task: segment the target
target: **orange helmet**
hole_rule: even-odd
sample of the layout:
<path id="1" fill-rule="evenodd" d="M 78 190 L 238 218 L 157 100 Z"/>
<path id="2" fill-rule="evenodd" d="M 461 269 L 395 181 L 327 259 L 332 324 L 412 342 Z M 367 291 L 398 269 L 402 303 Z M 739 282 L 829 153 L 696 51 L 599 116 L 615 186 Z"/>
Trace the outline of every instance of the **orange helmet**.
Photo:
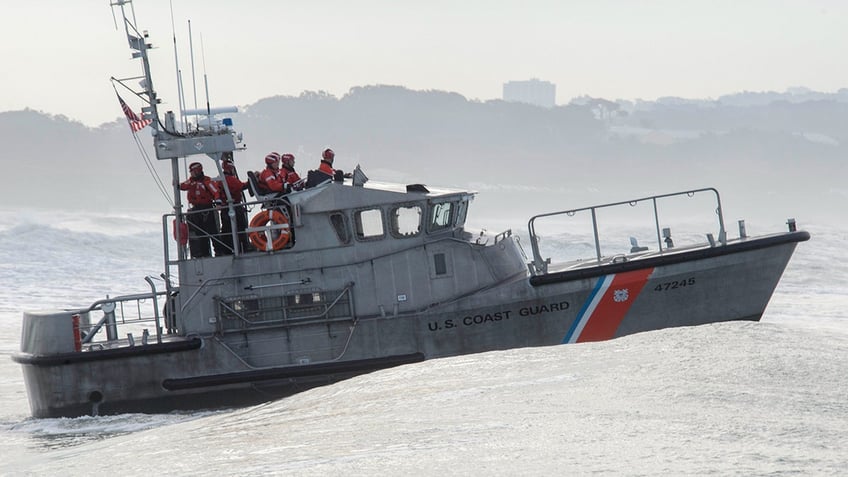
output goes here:
<path id="1" fill-rule="evenodd" d="M 203 168 L 202 169 L 202 164 L 198 162 L 194 162 L 189 165 L 189 169 L 191 172 L 200 171 L 202 172 Z"/>
<path id="2" fill-rule="evenodd" d="M 327 161 L 332 162 L 334 159 L 334 155 L 335 155 L 333 150 L 329 148 L 328 148 L 324 150 L 322 154 L 322 158 Z"/>
<path id="3" fill-rule="evenodd" d="M 276 152 L 272 152 L 265 156 L 265 163 L 269 165 L 271 164 L 275 164 L 279 163 L 280 159 L 280 154 Z"/>
<path id="4" fill-rule="evenodd" d="M 295 156 L 292 154 L 288 153 L 281 155 L 281 161 L 284 166 L 293 167 L 295 160 Z"/>

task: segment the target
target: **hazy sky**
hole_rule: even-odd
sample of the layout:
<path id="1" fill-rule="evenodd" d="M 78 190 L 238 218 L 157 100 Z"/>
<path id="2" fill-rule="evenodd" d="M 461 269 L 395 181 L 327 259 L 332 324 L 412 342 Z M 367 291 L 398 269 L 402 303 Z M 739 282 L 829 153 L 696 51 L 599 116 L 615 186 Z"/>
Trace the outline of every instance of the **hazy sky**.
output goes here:
<path id="1" fill-rule="evenodd" d="M 190 107 L 193 103 L 187 20 L 191 20 L 200 100 L 203 88 L 204 56 L 212 106 L 244 105 L 275 94 L 296 95 L 305 90 L 325 90 L 340 97 L 355 85 L 390 84 L 411 88 L 455 91 L 471 99 L 499 99 L 505 81 L 537 78 L 555 83 L 560 105 L 585 94 L 613 99 L 654 99 L 660 96 L 708 98 L 739 91 L 780 91 L 798 85 L 829 93 L 848 86 L 848 2 L 841 0 L 584 0 L 455 0 L 402 1 L 390 0 L 134 0 L 139 27 L 150 31 L 155 86 L 166 108 L 177 109 L 176 80 L 171 12 L 173 6 L 180 65 Z M 137 61 L 131 61 L 122 30 L 115 30 L 108 0 L 3 1 L 0 22 L 0 54 L 5 68 L 0 90 L 0 111 L 30 108 L 98 125 L 121 115 L 108 78 L 136 76 L 141 71 Z M 141 104 L 125 98 L 137 111 Z"/>

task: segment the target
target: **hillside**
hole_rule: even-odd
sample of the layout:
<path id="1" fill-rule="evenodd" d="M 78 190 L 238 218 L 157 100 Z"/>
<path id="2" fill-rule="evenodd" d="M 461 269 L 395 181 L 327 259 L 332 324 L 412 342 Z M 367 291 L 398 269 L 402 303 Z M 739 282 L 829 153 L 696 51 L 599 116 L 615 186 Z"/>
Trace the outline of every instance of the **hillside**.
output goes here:
<path id="1" fill-rule="evenodd" d="M 372 179 L 468 187 L 481 191 L 474 208 L 489 217 L 515 217 L 520 225 L 530 214 L 697 187 L 716 186 L 725 194 L 725 208 L 768 214 L 779 208 L 781 216 L 821 217 L 839 212 L 848 203 L 848 188 L 845 184 L 848 105 L 842 96 L 812 96 L 810 100 L 791 101 L 778 94 L 773 100 L 661 101 L 637 104 L 589 98 L 550 109 L 500 101 L 475 102 L 451 92 L 416 91 L 390 86 L 356 87 L 341 99 L 321 92 L 306 92 L 297 97 L 271 97 L 241 108 L 241 112 L 232 115 L 237 130 L 243 132 L 248 149 L 235 157 L 240 171 L 261 169 L 263 155 L 272 150 L 295 153 L 300 172 L 317 167 L 320 150 L 329 146 L 337 152 L 336 166 L 349 171 L 358 163 Z M 156 187 L 123 118 L 93 129 L 67 118 L 26 110 L 0 113 L 0 138 L 8 146 L 1 160 L 7 182 L 6 206 L 21 206 L 167 210 L 168 206 Z M 155 164 L 166 184 L 170 180 L 166 163 Z M 149 151 L 150 139 L 146 130 L 137 136 Z"/>

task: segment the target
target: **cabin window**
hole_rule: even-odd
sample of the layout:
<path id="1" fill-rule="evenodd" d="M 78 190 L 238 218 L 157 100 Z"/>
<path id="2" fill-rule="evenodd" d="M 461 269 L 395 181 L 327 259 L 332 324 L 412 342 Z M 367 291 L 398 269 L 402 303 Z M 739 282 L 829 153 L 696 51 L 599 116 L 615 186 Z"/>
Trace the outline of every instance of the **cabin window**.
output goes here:
<path id="1" fill-rule="evenodd" d="M 389 214 L 391 225 L 390 230 L 392 235 L 398 238 L 414 237 L 420 234 L 421 228 L 422 208 L 418 205 L 394 207 Z"/>
<path id="2" fill-rule="evenodd" d="M 434 263 L 434 270 L 436 275 L 445 275 L 447 272 L 446 258 L 444 253 L 436 253 L 433 255 Z"/>
<path id="3" fill-rule="evenodd" d="M 449 202 L 442 203 L 432 204 L 429 217 L 429 232 L 435 232 L 447 229 L 453 225 L 452 223 L 453 213 L 455 208 L 453 203 Z"/>
<path id="4" fill-rule="evenodd" d="M 385 233 L 382 218 L 382 214 L 381 209 L 368 209 L 357 211 L 354 216 L 356 235 L 357 240 L 366 240 L 377 239 L 383 237 Z"/>
<path id="5" fill-rule="evenodd" d="M 431 249 L 429 251 L 430 260 L 429 271 L 430 277 L 434 279 L 450 277 L 452 276 L 453 265 L 450 254 L 446 250 L 440 249 L 435 250 Z"/>
<path id="6" fill-rule="evenodd" d="M 351 240 L 351 236 L 347 222 L 347 217 L 341 213 L 337 212 L 330 215 L 330 220 L 339 240 L 343 244 L 349 244 Z"/>
<path id="7" fill-rule="evenodd" d="M 456 219 L 454 223 L 461 226 L 465 223 L 469 202 L 468 200 L 463 200 L 457 204 Z"/>

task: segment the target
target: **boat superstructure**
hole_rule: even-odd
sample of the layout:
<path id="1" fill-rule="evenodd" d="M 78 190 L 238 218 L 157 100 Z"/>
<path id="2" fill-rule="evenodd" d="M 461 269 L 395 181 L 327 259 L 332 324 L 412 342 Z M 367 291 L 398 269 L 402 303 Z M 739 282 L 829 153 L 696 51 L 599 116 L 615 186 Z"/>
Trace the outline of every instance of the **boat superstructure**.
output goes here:
<path id="1" fill-rule="evenodd" d="M 464 227 L 474 191 L 372 182 L 358 166 L 349 179 L 323 181 L 303 190 L 271 196 L 254 189 L 254 212 L 277 211 L 284 219 L 251 226 L 244 233 L 267 237 L 266 248 L 192 259 L 183 244 L 171 240 L 188 213 L 182 209 L 179 189 L 174 189 L 175 210 L 163 217 L 164 288 L 147 276 L 150 292 L 106 298 L 81 309 L 23 313 L 21 352 L 12 358 L 22 364 L 33 416 L 40 417 L 207 408 L 261 402 L 375 370 L 429 359 L 502 349 L 602 340 L 649 330 L 733 320 L 759 320 L 798 242 L 810 239 L 791 223 L 788 231 L 750 238 L 740 222 L 738 237 L 728 238 L 718 192 L 709 188 L 653 196 L 536 216 L 528 221 L 529 258 L 511 230 L 494 235 L 472 233 Z M 179 160 L 198 155 L 217 164 L 240 149 L 240 138 L 227 123 L 180 133 L 171 112 L 161 122 L 147 58 L 148 41 L 124 14 L 129 42 L 144 71 L 143 118 L 152 120 L 157 159 L 171 161 L 174 178 L 180 177 Z M 657 243 L 645 248 L 633 240 L 624 253 L 608 253 L 598 212 L 640 204 L 648 207 Z M 661 207 L 668 201 L 686 201 L 694 196 L 712 198 L 716 229 L 691 245 L 674 244 Z M 593 251 L 584 258 L 553 263 L 543 250 L 541 224 L 580 215 L 588 218 Z"/>

